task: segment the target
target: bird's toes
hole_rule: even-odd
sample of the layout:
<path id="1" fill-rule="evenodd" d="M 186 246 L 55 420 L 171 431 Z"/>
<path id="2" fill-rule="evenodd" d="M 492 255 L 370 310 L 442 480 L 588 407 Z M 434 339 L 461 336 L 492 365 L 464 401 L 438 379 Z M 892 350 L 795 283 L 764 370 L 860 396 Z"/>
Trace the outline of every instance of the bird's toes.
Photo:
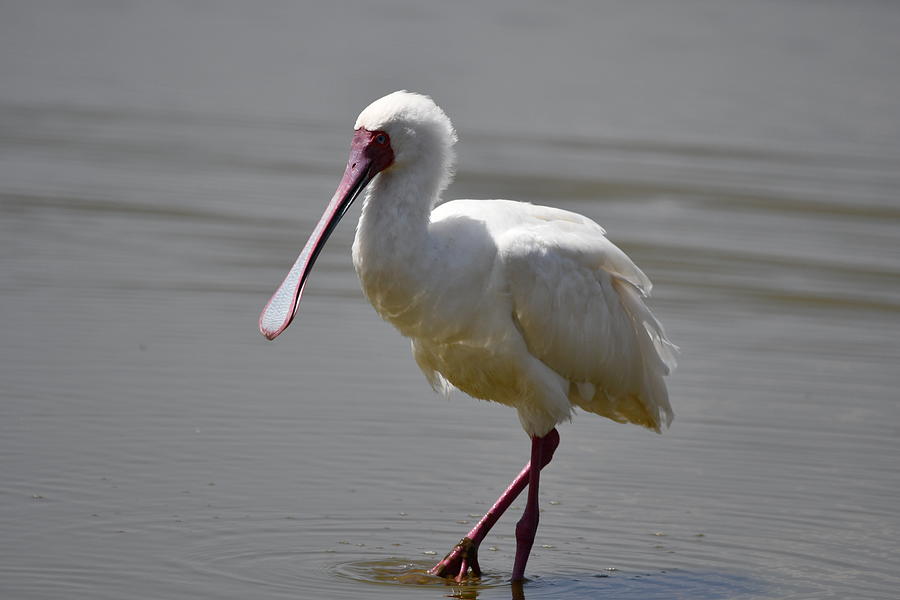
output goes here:
<path id="1" fill-rule="evenodd" d="M 478 546 L 469 538 L 464 538 L 429 572 L 433 575 L 453 580 L 460 583 L 472 577 L 480 577 L 481 571 L 477 555 Z"/>

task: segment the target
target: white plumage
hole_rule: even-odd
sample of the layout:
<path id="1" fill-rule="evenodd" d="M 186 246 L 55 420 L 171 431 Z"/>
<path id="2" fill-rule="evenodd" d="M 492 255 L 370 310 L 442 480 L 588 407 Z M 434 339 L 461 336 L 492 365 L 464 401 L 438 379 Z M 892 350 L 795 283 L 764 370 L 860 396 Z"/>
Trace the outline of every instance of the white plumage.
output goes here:
<path id="1" fill-rule="evenodd" d="M 656 430 L 673 419 L 663 377 L 675 366 L 674 347 L 641 298 L 650 292 L 651 282 L 627 256 L 604 236 L 604 230 L 590 219 L 569 211 L 504 200 L 458 200 L 435 206 L 452 173 L 455 134 L 448 118 L 428 97 L 399 91 L 371 104 L 358 118 L 356 128 L 387 131 L 396 155 L 395 164 L 376 177 L 368 188 L 353 248 L 353 259 L 364 291 L 378 313 L 411 340 L 416 361 L 436 391 L 448 391 L 451 385 L 475 397 L 516 407 L 524 430 L 539 437 L 570 416 L 574 405 L 621 422 L 631 422 Z"/>

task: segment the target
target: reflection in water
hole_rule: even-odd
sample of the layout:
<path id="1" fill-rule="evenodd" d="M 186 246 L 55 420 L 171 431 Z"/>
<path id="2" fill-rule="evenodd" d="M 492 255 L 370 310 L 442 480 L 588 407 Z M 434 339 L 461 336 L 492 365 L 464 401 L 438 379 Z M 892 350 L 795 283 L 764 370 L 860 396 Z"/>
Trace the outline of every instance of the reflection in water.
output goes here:
<path id="1" fill-rule="evenodd" d="M 336 575 L 356 580 L 362 582 L 408 586 L 425 586 L 439 588 L 447 588 L 446 597 L 466 599 L 477 599 L 480 591 L 502 587 L 505 583 L 502 578 L 488 574 L 480 578 L 473 578 L 463 583 L 459 583 L 432 575 L 428 572 L 433 566 L 433 562 L 422 561 L 412 562 L 393 559 L 342 563 L 332 568 Z"/>
<path id="2" fill-rule="evenodd" d="M 363 583 L 426 587 L 444 589 L 443 596 L 465 600 L 510 597 L 514 600 L 538 600 L 548 598 L 564 598 L 568 600 L 592 600 L 596 598 L 609 598 L 619 600 L 664 600 L 669 599 L 716 600 L 763 594 L 765 586 L 758 580 L 729 573 L 695 572 L 679 569 L 629 575 L 624 573 L 527 578 L 525 582 L 509 582 L 508 578 L 488 573 L 483 578 L 473 578 L 461 584 L 427 574 L 432 564 L 425 561 L 411 562 L 392 559 L 342 563 L 332 568 L 337 576 L 352 579 Z"/>
<path id="3" fill-rule="evenodd" d="M 383 560 L 370 560 L 342 563 L 333 568 L 334 573 L 339 576 L 372 583 L 382 583 L 406 585 L 443 586 L 449 585 L 456 586 L 455 582 L 429 574 L 428 571 L 434 566 L 434 562 L 422 561 L 416 561 L 412 562 L 399 559 L 385 559 Z M 482 588 L 493 588 L 504 583 L 503 578 L 493 575 L 485 574 L 482 578 L 471 578 L 472 586 L 466 585 L 460 586 L 467 588 L 477 585 Z"/>

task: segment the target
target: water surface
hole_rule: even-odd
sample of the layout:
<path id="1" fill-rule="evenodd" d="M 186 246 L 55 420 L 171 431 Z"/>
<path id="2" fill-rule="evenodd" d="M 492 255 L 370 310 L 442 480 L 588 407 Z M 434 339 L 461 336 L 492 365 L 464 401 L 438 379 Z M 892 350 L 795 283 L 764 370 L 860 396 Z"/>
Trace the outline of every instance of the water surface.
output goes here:
<path id="1" fill-rule="evenodd" d="M 460 587 L 420 576 L 464 534 L 526 460 L 529 445 L 512 411 L 457 395 L 447 402 L 433 395 L 409 355 L 408 344 L 376 315 L 362 297 L 348 258 L 356 207 L 321 256 L 296 324 L 273 344 L 256 333 L 256 316 L 312 229 L 342 170 L 354 117 L 370 100 L 403 87 L 432 93 L 459 126 L 460 168 L 447 197 L 506 197 L 574 209 L 599 221 L 656 283 L 652 306 L 684 353 L 670 387 L 677 420 L 663 436 L 582 414 L 561 429 L 562 445 L 542 480 L 543 517 L 523 594 L 528 598 L 894 598 L 898 587 L 900 456 L 897 366 L 900 362 L 900 117 L 899 9 L 890 3 L 630 2 L 448 6 L 400 2 L 343 4 L 339 7 L 270 2 L 78 2 L 7 3 L 0 10 L 0 504 L 0 594 L 5 598 L 508 598 L 518 504 L 482 547 L 483 582 Z"/>

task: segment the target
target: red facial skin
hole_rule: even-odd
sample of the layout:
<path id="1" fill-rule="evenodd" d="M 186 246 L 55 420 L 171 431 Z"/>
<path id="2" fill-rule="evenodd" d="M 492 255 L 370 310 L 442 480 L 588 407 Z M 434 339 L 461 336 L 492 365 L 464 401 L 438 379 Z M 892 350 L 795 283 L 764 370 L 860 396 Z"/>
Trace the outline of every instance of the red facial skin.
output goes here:
<path id="1" fill-rule="evenodd" d="M 348 168 L 356 167 L 356 162 L 360 160 L 368 161 L 372 172 L 372 177 L 379 172 L 390 166 L 394 161 L 394 153 L 390 142 L 390 138 L 386 132 L 380 130 L 370 131 L 364 128 L 355 130 L 351 145 L 351 151 L 348 163 Z M 348 175 L 345 173 L 345 180 Z"/>

